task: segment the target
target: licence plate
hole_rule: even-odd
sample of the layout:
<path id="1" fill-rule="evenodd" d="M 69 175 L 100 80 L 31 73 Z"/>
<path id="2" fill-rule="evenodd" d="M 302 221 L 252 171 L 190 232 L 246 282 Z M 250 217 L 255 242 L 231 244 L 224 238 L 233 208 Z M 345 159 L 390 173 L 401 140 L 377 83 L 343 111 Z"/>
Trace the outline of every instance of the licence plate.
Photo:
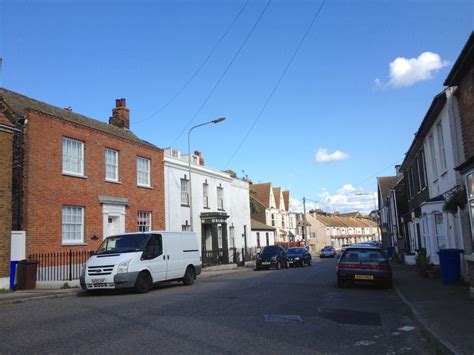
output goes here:
<path id="1" fill-rule="evenodd" d="M 374 278 L 374 276 L 372 275 L 355 275 L 355 279 L 360 280 L 373 280 Z"/>
<path id="2" fill-rule="evenodd" d="M 105 278 L 101 278 L 99 279 L 91 279 L 92 283 L 95 284 L 101 284 L 105 282 Z"/>
<path id="3" fill-rule="evenodd" d="M 268 262 L 262 262 L 262 265 L 269 265 L 272 263 Z"/>

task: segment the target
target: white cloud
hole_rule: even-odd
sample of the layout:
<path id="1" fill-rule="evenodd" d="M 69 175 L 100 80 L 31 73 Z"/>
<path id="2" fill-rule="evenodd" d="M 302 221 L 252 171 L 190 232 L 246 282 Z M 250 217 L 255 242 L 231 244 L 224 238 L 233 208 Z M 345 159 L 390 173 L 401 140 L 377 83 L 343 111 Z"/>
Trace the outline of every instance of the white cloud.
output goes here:
<path id="1" fill-rule="evenodd" d="M 354 212 L 358 211 L 367 216 L 374 208 L 374 198 L 377 199 L 377 193 L 369 192 L 355 189 L 351 184 L 346 184 L 335 192 L 331 193 L 324 189 L 318 194 L 318 202 L 310 200 L 306 202 L 306 211 L 313 209 L 321 209 L 326 212 L 334 212 L 336 211 L 342 213 Z M 302 200 L 292 199 L 291 204 L 294 211 L 303 212 L 303 204 Z M 357 195 L 358 193 L 364 195 Z"/>
<path id="2" fill-rule="evenodd" d="M 328 149 L 324 148 L 320 148 L 316 154 L 315 158 L 318 163 L 330 163 L 335 162 L 341 160 L 347 159 L 349 156 L 347 153 L 337 150 L 335 152 L 331 153 L 328 152 Z"/>
<path id="3" fill-rule="evenodd" d="M 433 78 L 433 74 L 443 68 L 450 64 L 448 61 L 442 60 L 439 54 L 431 52 L 424 52 L 416 58 L 410 58 L 398 57 L 390 63 L 389 81 L 386 85 L 379 79 L 374 80 L 374 86 L 378 88 L 385 87 L 390 87 L 397 88 L 410 86 L 420 81 L 428 80 Z"/>

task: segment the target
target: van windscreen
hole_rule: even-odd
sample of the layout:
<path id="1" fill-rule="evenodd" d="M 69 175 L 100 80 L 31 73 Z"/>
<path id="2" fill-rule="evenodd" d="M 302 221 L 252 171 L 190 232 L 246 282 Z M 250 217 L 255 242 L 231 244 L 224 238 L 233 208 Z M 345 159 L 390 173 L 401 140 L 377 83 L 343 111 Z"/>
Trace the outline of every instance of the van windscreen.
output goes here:
<path id="1" fill-rule="evenodd" d="M 106 238 L 98 249 L 95 255 L 107 254 L 122 253 L 143 251 L 145 244 L 149 237 L 149 234 L 140 233 L 138 234 L 130 234 L 114 236 Z"/>

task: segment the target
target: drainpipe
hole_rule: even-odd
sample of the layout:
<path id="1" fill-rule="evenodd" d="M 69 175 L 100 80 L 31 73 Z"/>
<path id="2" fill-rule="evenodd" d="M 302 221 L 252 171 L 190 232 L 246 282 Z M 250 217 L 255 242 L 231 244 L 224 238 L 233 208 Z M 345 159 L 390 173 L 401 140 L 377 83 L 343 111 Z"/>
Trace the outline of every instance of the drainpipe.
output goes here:
<path id="1" fill-rule="evenodd" d="M 23 230 L 23 221 L 22 217 L 23 205 L 23 178 L 24 162 L 23 164 L 24 156 L 24 150 L 23 146 L 24 140 L 24 129 L 27 123 L 27 121 L 23 116 L 17 120 L 20 128 L 15 130 L 19 133 L 19 158 L 18 165 L 15 166 L 15 173 L 17 178 L 17 182 L 19 185 L 17 199 L 17 209 L 15 219 L 15 230 Z"/>

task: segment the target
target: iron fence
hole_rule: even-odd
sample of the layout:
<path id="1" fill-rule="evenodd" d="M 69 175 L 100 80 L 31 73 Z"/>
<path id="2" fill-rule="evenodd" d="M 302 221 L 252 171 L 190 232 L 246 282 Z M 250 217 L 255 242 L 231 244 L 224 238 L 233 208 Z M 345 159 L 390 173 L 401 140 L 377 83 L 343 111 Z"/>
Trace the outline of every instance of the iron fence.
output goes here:
<path id="1" fill-rule="evenodd" d="M 78 279 L 83 266 L 91 255 L 93 255 L 94 251 L 74 251 L 70 250 L 65 252 L 42 253 L 30 254 L 28 258 L 31 260 L 36 260 L 39 262 L 37 272 L 37 281 L 70 281 Z"/>

